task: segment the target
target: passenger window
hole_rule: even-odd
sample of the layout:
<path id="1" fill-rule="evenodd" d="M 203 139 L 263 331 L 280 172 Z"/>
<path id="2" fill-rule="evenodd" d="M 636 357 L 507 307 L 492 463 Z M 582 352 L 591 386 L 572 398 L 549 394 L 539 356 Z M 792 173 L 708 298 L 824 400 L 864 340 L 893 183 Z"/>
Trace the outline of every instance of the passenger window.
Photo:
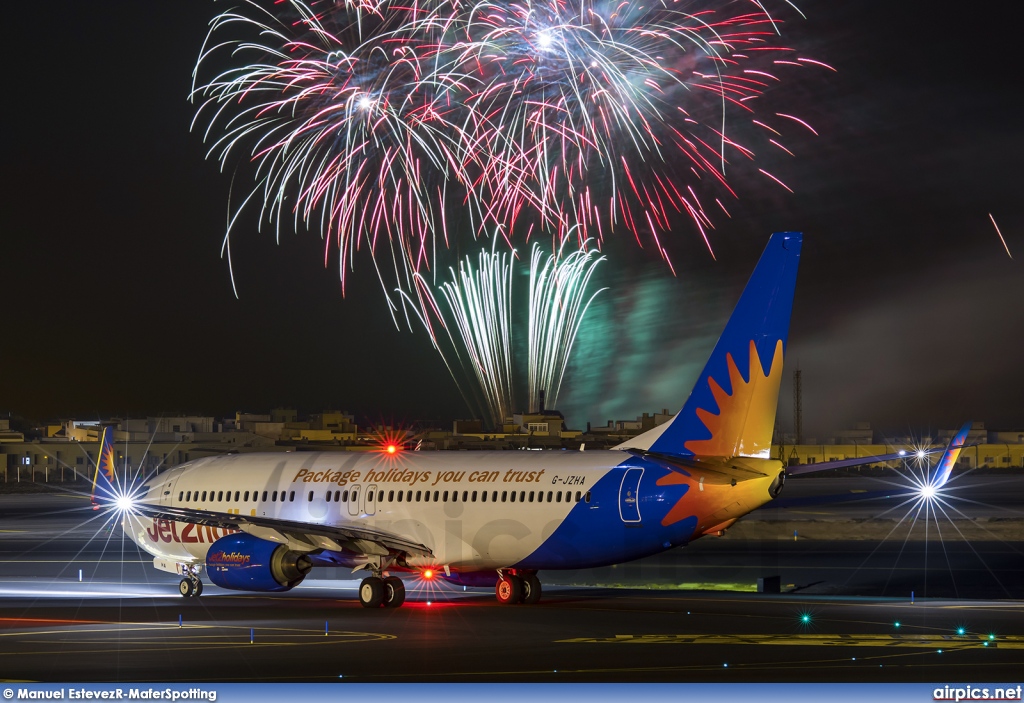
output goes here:
<path id="1" fill-rule="evenodd" d="M 338 502 L 340 498 L 340 502 L 348 502 L 349 498 L 349 490 L 342 491 L 344 492 L 339 491 L 335 491 L 335 501 Z"/>
<path id="2" fill-rule="evenodd" d="M 218 494 L 217 501 L 219 502 L 223 502 L 223 491 L 219 491 Z"/>
<path id="3" fill-rule="evenodd" d="M 289 502 L 294 502 L 295 496 L 295 492 L 290 490 L 289 495 Z M 236 494 L 236 501 L 237 499 L 237 492 Z"/>
<path id="4" fill-rule="evenodd" d="M 419 502 L 421 501 L 421 491 L 417 491 L 416 494 L 416 501 Z"/>
<path id="5" fill-rule="evenodd" d="M 266 502 L 268 498 L 268 491 L 264 490 L 262 494 L 262 498 L 263 502 Z"/>
<path id="6" fill-rule="evenodd" d="M 384 494 L 383 490 L 382 490 L 378 492 L 378 502 L 383 502 L 384 498 Z"/>
<path id="7" fill-rule="evenodd" d="M 424 498 L 425 502 L 430 502 L 431 500 L 431 493 L 429 490 L 424 492 Z"/>
<path id="8" fill-rule="evenodd" d="M 487 502 L 488 491 L 483 491 L 482 494 L 481 498 L 481 502 Z"/>
<path id="9" fill-rule="evenodd" d="M 353 502 L 357 502 L 358 500 L 358 492 L 359 491 L 355 490 L 351 492 L 351 501 Z"/>
<path id="10" fill-rule="evenodd" d="M 572 495 L 572 491 L 566 491 L 565 494 L 565 502 L 571 502 Z"/>
<path id="11" fill-rule="evenodd" d="M 467 503 L 468 499 L 468 495 L 469 495 L 468 491 L 463 491 L 462 496 L 462 501 Z"/>
<path id="12" fill-rule="evenodd" d="M 561 502 L 561 499 L 562 495 L 560 491 L 555 493 L 555 502 Z"/>
<path id="13" fill-rule="evenodd" d="M 244 498 L 242 499 L 246 502 L 250 501 L 249 500 L 250 493 L 251 492 L 247 491 L 244 494 Z"/>
<path id="14" fill-rule="evenodd" d="M 314 494 L 314 492 L 313 491 L 309 491 L 308 498 L 308 502 L 312 502 Z M 246 496 L 248 496 L 248 493 L 246 493 Z"/>
<path id="15" fill-rule="evenodd" d="M 392 490 L 388 492 L 388 502 L 393 502 L 394 500 L 394 491 Z"/>
<path id="16" fill-rule="evenodd" d="M 471 497 L 472 502 L 477 502 L 477 497 L 478 493 L 477 491 L 473 491 Z"/>
<path id="17" fill-rule="evenodd" d="M 492 495 L 492 502 L 497 502 L 498 498 L 498 492 L 493 490 Z"/>
<path id="18" fill-rule="evenodd" d="M 580 491 L 575 492 L 575 502 L 580 502 L 582 496 Z"/>
<path id="19" fill-rule="evenodd" d="M 404 492 L 402 491 L 398 491 L 397 496 L 398 503 L 399 502 L 403 502 Z"/>
<path id="20" fill-rule="evenodd" d="M 503 503 L 506 502 L 507 496 L 507 491 L 503 491 L 501 496 L 501 500 Z"/>
<path id="21" fill-rule="evenodd" d="M 591 501 L 591 492 L 587 491 L 585 494 L 584 498 L 585 502 L 589 504 Z"/>
<path id="22" fill-rule="evenodd" d="M 525 500 L 525 495 L 526 495 L 525 491 L 521 491 L 519 496 L 519 500 L 520 502 L 524 502 Z"/>
<path id="23" fill-rule="evenodd" d="M 517 492 L 513 491 L 511 493 L 511 502 L 516 502 L 516 493 Z M 503 503 L 504 501 L 504 493 L 503 495 Z"/>
<path id="24" fill-rule="evenodd" d="M 410 490 L 406 492 L 406 501 L 408 502 L 412 502 L 412 496 L 413 494 L 411 490 Z"/>
<path id="25" fill-rule="evenodd" d="M 449 491 L 444 491 L 442 497 L 444 502 L 447 502 L 449 498 Z"/>
<path id="26" fill-rule="evenodd" d="M 189 490 L 186 494 L 186 502 L 191 501 L 191 496 L 192 492 L 190 491 Z"/>
<path id="27" fill-rule="evenodd" d="M 528 497 L 529 502 L 534 502 L 535 496 L 535 492 L 533 491 L 532 490 L 529 494 L 529 499 Z"/>
<path id="28" fill-rule="evenodd" d="M 203 491 L 202 494 L 202 502 L 204 502 L 205 504 L 207 497 L 207 491 Z"/>
<path id="29" fill-rule="evenodd" d="M 272 498 L 271 502 L 276 502 L 278 497 L 278 491 L 274 490 L 272 494 Z"/>
<path id="30" fill-rule="evenodd" d="M 326 496 L 326 502 L 331 502 L 332 500 L 332 493 L 331 491 L 327 491 Z"/>
<path id="31" fill-rule="evenodd" d="M 434 502 L 438 502 L 439 492 L 435 490 L 433 494 L 433 498 Z M 449 492 L 445 491 L 444 498 L 445 501 L 447 501 L 447 497 L 448 493 Z"/>
<path id="32" fill-rule="evenodd" d="M 234 498 L 235 502 L 238 502 L 240 498 L 240 493 L 239 491 L 235 491 L 235 495 Z"/>
<path id="33" fill-rule="evenodd" d="M 549 491 L 547 493 L 547 502 L 552 502 L 552 493 L 553 492 Z"/>
<path id="34" fill-rule="evenodd" d="M 181 490 L 179 493 L 178 501 L 181 502 L 183 499 L 183 493 Z"/>

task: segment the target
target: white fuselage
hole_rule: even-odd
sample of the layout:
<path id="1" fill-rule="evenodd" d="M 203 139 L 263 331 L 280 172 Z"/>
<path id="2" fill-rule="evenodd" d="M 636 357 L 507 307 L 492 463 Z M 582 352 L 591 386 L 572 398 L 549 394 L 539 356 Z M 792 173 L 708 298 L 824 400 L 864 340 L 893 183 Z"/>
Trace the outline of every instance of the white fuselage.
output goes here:
<path id="1" fill-rule="evenodd" d="M 498 451 L 494 452 L 401 452 L 394 456 L 379 453 L 291 453 L 245 454 L 203 459 L 172 469 L 147 482 L 150 488 L 143 501 L 166 506 L 263 517 L 321 525 L 355 524 L 400 535 L 427 547 L 434 556 L 410 558 L 409 566 L 447 566 L 458 572 L 511 566 L 531 555 L 560 526 L 573 507 L 619 515 L 619 502 L 588 494 L 592 487 L 630 455 L 617 451 L 566 452 Z M 182 564 L 204 563 L 211 543 L 229 532 L 223 529 L 131 516 L 124 520 L 125 530 L 137 544 L 156 557 Z"/>

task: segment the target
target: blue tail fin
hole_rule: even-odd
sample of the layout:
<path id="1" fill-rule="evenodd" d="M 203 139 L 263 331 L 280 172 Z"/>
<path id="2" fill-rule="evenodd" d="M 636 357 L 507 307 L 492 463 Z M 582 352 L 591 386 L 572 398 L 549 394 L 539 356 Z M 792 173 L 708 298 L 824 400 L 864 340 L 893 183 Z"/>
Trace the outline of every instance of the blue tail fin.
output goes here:
<path id="1" fill-rule="evenodd" d="M 114 427 L 108 425 L 103 428 L 100 440 L 100 450 L 96 462 L 96 470 L 93 482 L 92 503 L 96 508 L 116 500 L 117 493 L 115 486 L 115 459 L 113 433 Z"/>
<path id="2" fill-rule="evenodd" d="M 939 488 L 945 485 L 949 478 L 953 467 L 956 462 L 965 443 L 969 432 L 972 426 L 972 422 L 968 422 L 955 434 L 935 466 L 935 471 L 931 483 L 932 487 Z"/>
<path id="3" fill-rule="evenodd" d="M 742 294 L 725 329 L 682 410 L 648 447 L 652 452 L 688 456 L 744 456 L 769 458 L 770 450 L 802 241 L 802 233 L 784 232 L 773 234 Z"/>

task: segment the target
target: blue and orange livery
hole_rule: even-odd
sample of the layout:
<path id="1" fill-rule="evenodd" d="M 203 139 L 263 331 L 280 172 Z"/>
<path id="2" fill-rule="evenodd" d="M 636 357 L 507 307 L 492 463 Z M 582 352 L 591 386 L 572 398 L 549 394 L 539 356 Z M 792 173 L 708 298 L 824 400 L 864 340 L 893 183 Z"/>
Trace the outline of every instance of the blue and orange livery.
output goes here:
<path id="1" fill-rule="evenodd" d="M 680 456 L 757 457 L 766 459 L 769 455 L 802 242 L 802 233 L 782 232 L 772 236 L 743 292 L 725 329 L 680 413 L 649 445 L 650 452 Z"/>
<path id="2" fill-rule="evenodd" d="M 935 488 L 941 488 L 946 484 L 950 476 L 952 469 L 959 457 L 973 423 L 968 421 L 953 437 L 937 463 L 931 485 Z"/>
<path id="3" fill-rule="evenodd" d="M 103 427 L 100 440 L 100 448 L 96 463 L 96 469 L 93 482 L 92 503 L 95 507 L 114 501 L 117 495 L 115 487 L 116 482 L 115 467 L 115 458 L 113 434 L 114 428 L 109 425 Z"/>

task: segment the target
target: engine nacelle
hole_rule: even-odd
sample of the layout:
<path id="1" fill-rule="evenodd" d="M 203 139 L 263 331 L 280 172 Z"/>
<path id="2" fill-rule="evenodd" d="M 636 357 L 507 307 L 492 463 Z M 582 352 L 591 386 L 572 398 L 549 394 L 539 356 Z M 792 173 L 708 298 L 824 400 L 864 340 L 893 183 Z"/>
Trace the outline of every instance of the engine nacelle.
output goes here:
<path id="1" fill-rule="evenodd" d="M 287 591 L 300 583 L 313 566 L 308 555 L 289 550 L 287 546 L 260 539 L 245 533 L 236 533 L 222 537 L 212 544 L 207 555 L 206 566 L 210 580 L 216 585 L 228 589 L 248 591 L 273 592 Z"/>

